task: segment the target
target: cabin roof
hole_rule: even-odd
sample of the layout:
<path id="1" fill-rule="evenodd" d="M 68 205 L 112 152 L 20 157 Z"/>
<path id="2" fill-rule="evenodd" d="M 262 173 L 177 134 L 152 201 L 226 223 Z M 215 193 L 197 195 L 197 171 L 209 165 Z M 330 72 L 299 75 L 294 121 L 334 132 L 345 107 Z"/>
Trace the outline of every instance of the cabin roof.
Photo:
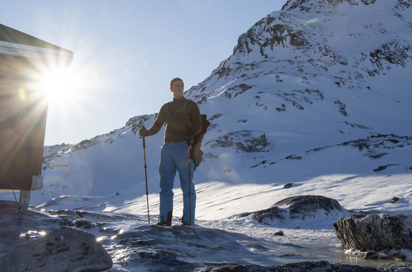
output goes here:
<path id="1" fill-rule="evenodd" d="M 10 43 L 22 45 L 32 46 L 56 50 L 68 53 L 72 53 L 72 51 L 70 51 L 61 47 L 55 45 L 22 32 L 9 27 L 2 24 L 0 24 L 0 41 Z"/>

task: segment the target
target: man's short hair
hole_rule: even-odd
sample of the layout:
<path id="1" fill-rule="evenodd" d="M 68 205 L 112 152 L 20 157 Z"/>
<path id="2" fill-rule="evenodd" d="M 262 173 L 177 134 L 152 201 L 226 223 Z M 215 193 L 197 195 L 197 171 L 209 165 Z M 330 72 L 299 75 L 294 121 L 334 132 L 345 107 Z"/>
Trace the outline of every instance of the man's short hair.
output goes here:
<path id="1" fill-rule="evenodd" d="M 177 78 L 172 79 L 170 83 L 170 88 L 172 88 L 174 82 L 178 81 L 182 81 L 183 83 L 183 80 L 182 79 L 177 77 Z"/>

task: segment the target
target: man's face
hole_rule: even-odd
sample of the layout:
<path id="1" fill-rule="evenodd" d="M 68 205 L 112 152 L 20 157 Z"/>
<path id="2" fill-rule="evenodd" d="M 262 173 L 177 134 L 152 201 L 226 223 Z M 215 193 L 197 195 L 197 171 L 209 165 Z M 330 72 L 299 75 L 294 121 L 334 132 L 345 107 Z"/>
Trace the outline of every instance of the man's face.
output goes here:
<path id="1" fill-rule="evenodd" d="M 175 81 L 170 89 L 173 94 L 173 97 L 177 99 L 183 97 L 184 83 L 181 81 Z"/>

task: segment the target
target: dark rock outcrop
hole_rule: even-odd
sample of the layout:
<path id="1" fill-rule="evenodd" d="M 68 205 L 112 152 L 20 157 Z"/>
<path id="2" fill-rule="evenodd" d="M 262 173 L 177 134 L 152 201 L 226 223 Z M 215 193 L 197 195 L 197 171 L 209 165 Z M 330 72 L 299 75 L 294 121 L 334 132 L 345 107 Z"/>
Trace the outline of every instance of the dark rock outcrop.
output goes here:
<path id="1" fill-rule="evenodd" d="M 77 228 L 90 228 L 94 226 L 93 222 L 91 221 L 93 220 L 81 218 L 79 219 L 77 219 L 75 223 Z"/>
<path id="2" fill-rule="evenodd" d="M 336 235 L 342 243 L 344 250 L 354 249 L 365 251 L 369 250 L 376 251 L 381 251 L 387 249 L 400 249 L 404 248 L 408 249 L 412 249 L 412 215 L 406 214 L 393 214 L 382 213 L 378 214 L 370 214 L 365 216 L 353 215 L 348 218 L 341 218 L 333 225 Z"/>
<path id="3" fill-rule="evenodd" d="M 335 210 L 339 211 L 343 211 L 343 209 L 339 203 L 336 200 L 322 196 L 308 195 L 304 196 L 296 196 L 287 198 L 274 204 L 277 206 L 288 205 L 291 215 L 296 214 L 305 214 L 309 212 L 313 212 L 323 208 L 326 212 L 330 212 Z"/>
<path id="4" fill-rule="evenodd" d="M 38 272 L 43 271 L 52 271 L 57 272 L 62 271 L 103 271 L 111 268 L 113 265 L 111 258 L 101 244 L 97 242 L 95 236 L 82 230 L 70 227 L 63 226 L 50 232 L 45 236 L 26 245 L 15 248 L 12 252 L 0 258 L 1 267 L 1 271 L 5 272 L 24 271 Z"/>
<path id="5" fill-rule="evenodd" d="M 266 220 L 272 221 L 276 219 L 283 221 L 289 219 L 300 219 L 304 220 L 307 218 L 311 218 L 316 217 L 316 213 L 320 210 L 324 212 L 326 216 L 335 211 L 339 212 L 343 212 L 344 210 L 341 206 L 336 200 L 328 198 L 323 196 L 306 195 L 304 196 L 296 196 L 287 198 L 280 201 L 274 204 L 271 208 L 263 210 L 252 212 L 248 212 L 232 216 L 228 219 L 244 217 L 252 215 L 253 218 L 259 222 L 262 223 L 266 222 Z"/>
<path id="6" fill-rule="evenodd" d="M 256 137 L 252 134 L 256 134 L 256 132 L 249 130 L 238 131 L 229 133 L 225 135 L 219 137 L 212 142 L 211 147 L 216 148 L 221 147 L 226 148 L 231 147 L 240 152 L 252 153 L 253 152 L 263 152 L 266 146 L 270 145 L 267 141 L 265 133 L 262 134 Z M 209 144 L 210 142 L 206 142 L 205 146 Z"/>

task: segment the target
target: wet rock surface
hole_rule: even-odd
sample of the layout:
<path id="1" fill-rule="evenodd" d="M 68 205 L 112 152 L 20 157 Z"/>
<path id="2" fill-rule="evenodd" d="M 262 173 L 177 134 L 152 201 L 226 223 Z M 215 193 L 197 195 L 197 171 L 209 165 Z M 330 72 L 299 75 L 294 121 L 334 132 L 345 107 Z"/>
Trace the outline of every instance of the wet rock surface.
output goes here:
<path id="1" fill-rule="evenodd" d="M 109 222 L 99 225 L 99 229 L 107 235 L 115 234 L 113 240 L 124 247 L 113 249 L 113 256 L 115 251 L 122 252 L 118 258 L 114 258 L 115 263 L 120 264 L 124 267 L 131 266 L 137 263 L 141 266 L 148 267 L 157 267 L 152 271 L 194 271 L 200 267 L 215 265 L 220 265 L 227 262 L 227 256 L 232 256 L 235 251 L 239 259 L 246 258 L 260 259 L 259 252 L 267 251 L 268 247 L 263 241 L 249 237 L 245 235 L 223 230 L 206 228 L 199 226 L 187 226 L 177 225 L 172 227 L 148 225 L 142 225 L 129 228 L 126 232 L 120 231 Z M 292 250 L 298 245 L 285 245 Z M 249 250 L 255 248 L 255 253 Z"/>
<path id="2" fill-rule="evenodd" d="M 52 261 L 50 256 L 63 254 L 68 261 L 67 255 L 70 251 L 66 245 L 67 235 L 58 233 L 54 230 L 45 237 L 37 233 L 44 227 L 55 229 L 61 224 L 66 223 L 74 226 L 78 223 L 86 221 L 88 228 L 83 224 L 79 230 L 73 227 L 61 227 L 67 229 L 74 230 L 91 238 L 95 244 L 100 244 L 110 257 L 113 263 L 113 268 L 108 271 L 199 271 L 208 267 L 212 269 L 233 269 L 215 271 L 323 271 L 318 269 L 335 269 L 349 266 L 337 266 L 331 264 L 341 261 L 347 263 L 344 258 L 340 260 L 343 250 L 331 244 L 329 238 L 323 241 L 317 240 L 316 245 L 311 242 L 284 240 L 285 237 L 292 237 L 297 230 L 276 228 L 276 236 L 272 230 L 262 237 L 256 237 L 237 232 L 236 228 L 230 227 L 230 221 L 218 223 L 223 225 L 218 229 L 214 222 L 210 227 L 197 225 L 191 226 L 174 225 L 173 227 L 156 226 L 145 222 L 146 217 L 122 213 L 85 211 L 86 210 L 47 210 L 40 212 L 31 207 L 28 211 L 31 217 L 24 221 L 34 231 L 38 231 L 29 239 L 17 238 L 22 241 L 19 245 L 11 238 L 3 239 L 6 234 L 6 225 L 8 230 L 12 229 L 14 223 L 0 225 L 1 243 L 8 241 L 7 249 L 0 254 L 2 265 L 6 257 L 27 248 L 33 244 L 41 245 L 32 250 L 32 254 L 29 259 L 37 260 L 36 265 L 51 265 Z M 308 212 L 297 204 L 310 202 L 306 196 L 282 200 L 278 202 L 294 207 L 292 210 Z M 77 251 L 82 259 L 89 262 L 90 247 L 82 244 L 87 239 L 82 239 Z M 381 266 L 392 261 L 387 259 L 383 260 L 370 254 L 370 259 L 361 259 L 363 265 L 370 265 L 377 261 L 382 262 Z M 271 266 L 277 264 L 306 262 L 318 260 L 303 267 L 299 264 L 291 270 L 278 270 L 281 269 L 292 269 L 292 264 L 281 266 Z M 316 209 L 323 198 L 314 197 L 310 206 Z M 328 271 L 386 271 L 384 270 L 370 270 L 373 268 L 361 268 L 366 270 L 324 270 Z M 250 259 L 265 266 L 250 266 Z M 52 232 L 56 233 L 51 240 L 47 238 Z M 326 209 L 338 209 L 333 204 Z M 3 222 L 10 216 L 0 217 Z M 240 226 L 242 219 L 233 226 Z M 60 271 L 54 270 L 31 270 L 34 271 Z M 322 212 L 328 212 L 323 207 Z M 73 269 L 69 271 L 84 271 Z M 330 231 L 331 239 L 334 234 Z M 12 203 L 8 203 L 13 210 Z M 46 252 L 49 256 L 42 256 Z M 330 204 L 330 199 L 325 202 Z M 269 267 L 273 270 L 265 270 Z M 325 260 L 330 263 L 319 261 Z"/>
<path id="3" fill-rule="evenodd" d="M 13 201 L 6 201 L 0 200 L 0 255 L 8 253 L 14 248 L 21 245 L 27 244 L 31 238 L 35 238 L 41 236 L 38 232 L 46 232 L 56 228 L 58 228 L 60 219 L 52 216 L 35 208 L 32 205 L 23 215 L 23 220 L 20 216 L 17 203 Z M 25 235 L 29 238 L 28 240 Z"/>
<path id="4" fill-rule="evenodd" d="M 10 253 L 0 258 L 1 268 L 3 272 L 26 271 L 53 271 L 57 272 L 62 271 L 103 271 L 111 268 L 113 265 L 111 258 L 101 244 L 97 242 L 94 235 L 76 228 L 64 226 L 50 232 L 45 236 L 22 246 L 16 248 Z"/>
<path id="5" fill-rule="evenodd" d="M 324 261 L 317 262 L 307 262 L 287 264 L 267 267 L 255 265 L 230 265 L 219 267 L 213 267 L 201 270 L 201 272 L 313 272 L 320 271 L 337 272 L 341 271 L 350 272 L 373 272 L 377 271 L 382 272 L 386 271 L 391 272 L 403 272 L 412 271 L 412 265 L 404 264 L 398 264 L 390 265 L 387 267 L 381 268 L 377 268 L 354 265 L 334 264 Z"/>
<path id="6" fill-rule="evenodd" d="M 333 225 L 336 235 L 342 243 L 344 249 L 355 249 L 363 251 L 370 250 L 375 251 L 379 251 L 387 249 L 400 249 L 404 248 L 408 249 L 412 249 L 412 215 L 408 214 L 393 214 L 381 213 L 379 214 L 370 214 L 365 216 L 353 215 L 348 218 L 341 218 Z"/>

